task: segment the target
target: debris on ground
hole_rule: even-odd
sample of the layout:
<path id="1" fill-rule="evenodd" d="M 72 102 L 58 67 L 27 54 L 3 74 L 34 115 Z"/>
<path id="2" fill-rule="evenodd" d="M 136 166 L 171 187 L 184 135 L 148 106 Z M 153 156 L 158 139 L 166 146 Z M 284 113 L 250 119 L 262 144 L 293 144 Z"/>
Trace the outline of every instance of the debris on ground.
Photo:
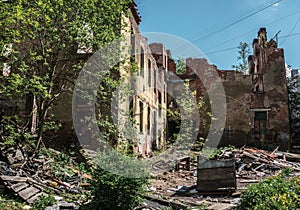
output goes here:
<path id="1" fill-rule="evenodd" d="M 154 174 L 151 180 L 151 185 L 148 189 L 148 195 L 152 197 L 152 201 L 156 199 L 161 205 L 170 206 L 174 209 L 191 209 L 196 207 L 202 209 L 235 209 L 239 206 L 240 196 L 245 188 L 250 184 L 256 183 L 265 178 L 278 175 L 283 169 L 288 168 L 293 170 L 293 176 L 300 176 L 300 155 L 275 150 L 271 152 L 264 150 L 244 147 L 240 149 L 225 148 L 219 149 L 218 153 L 211 157 L 215 162 L 216 167 L 205 167 L 205 175 L 203 178 L 199 173 L 199 162 L 194 158 L 189 162 L 190 170 L 185 167 L 180 167 L 178 171 L 174 170 L 179 167 L 175 164 L 175 169 L 169 169 L 169 163 L 167 166 L 169 170 L 162 171 L 160 174 Z M 232 161 L 231 169 L 228 169 L 228 173 L 218 174 L 218 163 L 224 161 Z M 230 183 L 233 189 L 236 183 L 236 189 L 224 192 L 219 189 L 212 190 L 215 186 L 219 186 L 219 178 L 223 183 Z M 205 184 L 201 186 L 208 178 L 210 182 L 214 178 L 217 185 L 210 185 L 208 192 L 204 191 L 209 185 Z M 223 164 L 220 168 L 221 171 L 227 166 Z M 179 208 L 180 204 L 187 207 Z M 206 173 L 211 172 L 210 176 Z M 205 159 L 203 156 L 199 159 Z"/>
<path id="2" fill-rule="evenodd" d="M 30 205 L 43 196 L 55 195 L 56 204 L 46 209 L 76 209 L 81 205 L 88 202 L 90 198 L 90 184 L 87 182 L 92 179 L 91 175 L 74 167 L 79 165 L 66 154 L 52 149 L 47 149 L 41 150 L 39 154 L 33 158 L 29 157 L 27 153 L 23 148 L 19 148 L 2 144 L 0 147 L 0 189 L 2 193 L 6 192 L 20 198 Z"/>
<path id="3" fill-rule="evenodd" d="M 250 184 L 257 183 L 262 179 L 279 174 L 285 168 L 293 169 L 293 176 L 300 176 L 300 155 L 275 150 L 270 152 L 253 148 L 244 148 L 238 149 L 226 148 L 218 149 L 218 152 L 208 158 L 198 154 L 185 155 L 175 158 L 173 162 L 165 158 L 161 162 L 156 161 L 148 191 L 144 205 L 136 209 L 152 210 L 157 209 L 216 209 L 220 210 L 235 209 L 239 206 L 241 192 Z M 89 173 L 78 167 L 71 158 L 64 153 L 51 149 L 47 149 L 40 151 L 38 155 L 31 159 L 25 149 L 10 146 L 0 145 L 0 191 L 15 195 L 27 203 L 27 207 L 43 196 L 54 195 L 56 203 L 46 208 L 49 210 L 60 209 L 76 209 L 83 204 L 90 202 L 91 198 L 91 194 L 89 181 L 93 179 Z M 83 150 L 81 153 L 83 161 L 90 166 L 91 158 L 94 154 L 87 150 Z"/>

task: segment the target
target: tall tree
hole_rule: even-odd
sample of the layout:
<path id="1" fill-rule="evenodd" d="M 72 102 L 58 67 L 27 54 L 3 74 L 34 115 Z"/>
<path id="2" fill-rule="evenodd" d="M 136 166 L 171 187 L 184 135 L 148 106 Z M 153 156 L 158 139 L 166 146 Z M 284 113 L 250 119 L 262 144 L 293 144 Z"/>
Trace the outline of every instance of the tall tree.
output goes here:
<path id="1" fill-rule="evenodd" d="M 300 129 L 300 92 L 298 91 L 300 86 L 299 81 L 299 75 L 295 75 L 287 79 L 287 83 L 289 100 L 289 107 L 291 135 L 292 141 L 292 146 L 300 146 L 300 137 L 299 139 Z"/>
<path id="2" fill-rule="evenodd" d="M 37 137 L 37 149 L 42 141 L 45 129 L 49 126 L 49 110 L 61 93 L 68 90 L 72 85 L 88 54 L 95 51 L 105 44 L 119 37 L 121 28 L 121 13 L 126 13 L 130 0 L 37 0 L 30 1 L 24 0 L 16 0 L 8 3 L 0 2 L 0 30 L 1 32 L 0 49 L 3 49 L 0 62 L 0 66 L 10 70 L 11 72 L 0 77 L 2 81 L 0 92 L 1 94 L 11 98 L 26 97 L 30 96 L 32 100 L 32 104 L 30 110 L 30 116 L 26 116 L 26 122 L 21 130 Z M 78 53 L 79 48 L 82 54 Z"/>
<path id="3" fill-rule="evenodd" d="M 237 60 L 241 62 L 240 63 L 236 65 L 232 65 L 232 69 L 233 68 L 237 71 L 241 71 L 245 73 L 247 72 L 248 68 L 248 57 L 250 53 L 250 49 L 248 44 L 245 42 L 240 42 L 239 47 L 238 45 L 239 52 L 238 50 L 239 55 L 237 56 Z"/>

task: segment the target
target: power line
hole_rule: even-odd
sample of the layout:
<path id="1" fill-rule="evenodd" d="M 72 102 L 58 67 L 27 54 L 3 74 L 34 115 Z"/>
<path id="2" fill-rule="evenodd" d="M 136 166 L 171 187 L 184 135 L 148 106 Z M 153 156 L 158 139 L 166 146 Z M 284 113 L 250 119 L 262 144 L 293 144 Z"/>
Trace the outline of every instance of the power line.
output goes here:
<path id="1" fill-rule="evenodd" d="M 209 48 L 211 50 L 226 43 L 236 39 L 247 34 L 251 33 L 256 30 L 258 29 L 256 28 L 255 28 L 251 30 L 242 34 L 236 36 L 232 38 L 222 42 Z M 267 26 L 279 21 L 280 21 L 287 18 L 300 12 L 300 10 L 298 10 L 292 13 L 277 19 L 265 25 Z M 208 50 L 207 48 L 206 50 Z"/>
<path id="2" fill-rule="evenodd" d="M 230 27 L 249 18 L 250 17 L 255 15 L 265 10 L 270 7 L 274 6 L 274 5 L 279 3 L 280 2 L 284 0 L 279 0 L 275 2 L 271 4 L 270 4 L 267 6 L 254 12 L 231 23 L 226 25 L 223 27 L 219 29 L 202 36 L 199 38 L 191 42 L 194 43 L 200 40 L 213 35 Z"/>
<path id="3" fill-rule="evenodd" d="M 291 34 L 284 36 L 278 37 L 281 38 L 285 38 L 297 35 L 300 35 L 300 32 L 296 32 L 298 33 Z"/>
<path id="4" fill-rule="evenodd" d="M 236 49 L 237 49 L 237 46 L 229 48 L 219 50 L 213 51 L 206 53 L 203 54 L 205 55 L 213 54 L 217 53 L 231 50 Z"/>
<path id="5" fill-rule="evenodd" d="M 289 36 L 293 31 L 297 25 L 300 20 L 300 15 L 299 17 L 294 25 L 287 36 L 285 38 L 280 44 L 280 45 L 284 43 Z"/>
<path id="6" fill-rule="evenodd" d="M 275 2 L 270 4 L 269 5 L 262 8 L 254 12 L 250 13 L 250 14 L 235 21 L 229 24 L 228 24 L 221 28 L 212 32 L 208 33 L 204 35 L 199 38 L 192 41 L 191 42 L 191 43 L 195 43 L 202 39 L 213 35 L 230 27 L 250 17 L 255 15 L 256 14 L 265 10 L 270 7 L 274 6 L 274 5 L 279 3 L 280 2 L 284 0 L 279 0 Z M 179 49 L 186 46 L 187 45 L 184 45 L 177 47 L 175 50 Z"/>
<path id="7" fill-rule="evenodd" d="M 204 53 L 199 56 L 210 55 L 208 54 L 213 54 L 221 52 L 228 51 L 235 49 L 236 49 L 239 47 L 237 46 L 233 47 L 232 47 L 218 50 L 205 53 Z M 283 36 L 278 37 L 280 38 L 285 38 L 297 35 L 300 35 L 300 32 L 298 32 L 296 33 Z M 251 45 L 251 43 L 246 43 L 249 45 Z"/>
<path id="8" fill-rule="evenodd" d="M 203 53 L 199 56 L 205 56 L 211 54 L 219 53 L 220 52 L 229 51 L 235 49 L 239 48 L 237 47 L 239 46 L 235 46 L 233 47 L 227 48 L 218 50 L 205 53 Z M 249 46 L 249 43 L 248 44 Z"/>

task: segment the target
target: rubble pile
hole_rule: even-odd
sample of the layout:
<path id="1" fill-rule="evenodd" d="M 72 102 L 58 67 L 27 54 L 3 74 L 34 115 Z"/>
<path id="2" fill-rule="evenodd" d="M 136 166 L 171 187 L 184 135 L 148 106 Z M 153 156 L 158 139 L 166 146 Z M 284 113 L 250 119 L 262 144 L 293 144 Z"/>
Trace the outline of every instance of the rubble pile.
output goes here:
<path id="1" fill-rule="evenodd" d="M 260 179 L 275 175 L 276 175 L 284 168 L 288 168 L 293 170 L 294 175 L 300 175 L 300 155 L 282 152 L 278 152 L 277 149 L 272 152 L 268 152 L 268 151 L 251 148 L 242 148 L 238 150 L 227 151 L 229 150 L 223 150 L 217 157 L 217 159 L 225 159 L 234 158 L 235 162 L 236 175 L 238 179 L 239 179 L 241 183 L 245 183 L 258 182 Z"/>
<path id="2" fill-rule="evenodd" d="M 214 157 L 206 158 L 226 162 L 230 161 L 233 163 L 234 179 L 236 186 L 235 190 L 226 194 L 218 190 L 207 192 L 200 190 L 198 185 L 204 182 L 199 182 L 204 168 L 199 168 L 202 156 L 197 158 L 195 154 L 173 158 L 173 162 L 169 160 L 156 161 L 153 168 L 156 173 L 152 174 L 151 184 L 148 188 L 148 192 L 145 197 L 147 201 L 141 209 L 164 209 L 171 206 L 175 209 L 192 209 L 201 206 L 205 206 L 205 209 L 235 209 L 239 204 L 239 197 L 247 185 L 258 182 L 262 179 L 279 174 L 285 168 L 289 168 L 293 170 L 293 176 L 300 176 L 300 155 L 277 151 L 277 149 L 271 152 L 257 149 L 244 147 L 240 149 L 226 148 L 218 149 L 218 153 L 214 153 Z M 88 181 L 93 179 L 90 175 L 84 172 L 73 164 L 74 160 L 70 159 L 66 154 L 50 149 L 41 152 L 31 159 L 25 149 L 11 146 L 0 145 L 0 190 L 9 192 L 21 198 L 29 204 L 31 204 L 41 196 L 54 195 L 57 202 L 54 206 L 46 208 L 49 210 L 60 209 L 76 209 L 83 204 L 88 203 L 91 199 L 90 192 L 90 185 Z M 214 169 L 205 169 L 205 173 L 212 173 L 211 176 L 205 175 L 211 181 L 213 181 L 213 177 L 222 178 L 223 182 L 231 177 L 219 176 Z M 94 154 L 84 151 L 81 158 L 85 159 L 85 163 L 89 164 L 89 158 Z M 216 167 L 220 172 L 224 169 Z M 215 180 L 215 182 L 220 182 L 220 180 Z"/>
<path id="3" fill-rule="evenodd" d="M 90 197 L 90 193 L 88 180 L 93 178 L 89 175 L 75 168 L 74 167 L 74 160 L 71 159 L 64 153 L 59 152 L 52 149 L 45 149 L 44 154 L 41 151 L 36 157 L 32 158 L 28 157 L 28 153 L 22 148 L 13 147 L 2 144 L 0 147 L 0 185 L 2 190 L 15 195 L 21 198 L 29 204 L 33 204 L 35 200 L 42 196 L 54 195 L 57 203 L 53 208 L 49 207 L 48 209 L 57 209 L 61 208 L 70 209 L 74 209 L 87 202 Z"/>
<path id="4" fill-rule="evenodd" d="M 237 191 L 226 194 L 222 194 L 218 191 L 207 193 L 198 191 L 197 182 L 198 163 L 195 158 L 191 158 L 190 167 L 180 167 L 179 170 L 175 170 L 178 166 L 175 162 L 173 169 L 161 173 L 153 177 L 151 181 L 152 183 L 148 190 L 152 199 L 156 199 L 160 203 L 169 203 L 168 205 L 177 209 L 176 206 L 185 204 L 186 208 L 181 209 L 192 208 L 196 205 L 206 205 L 205 209 L 234 209 L 238 207 L 241 193 L 245 189 L 247 185 L 258 182 L 262 179 L 272 176 L 278 175 L 284 168 L 288 168 L 292 169 L 292 176 L 300 176 L 300 155 L 275 150 L 271 152 L 254 148 L 248 148 L 244 147 L 239 149 L 227 148 L 218 149 L 218 154 L 216 154 L 209 159 L 224 161 L 232 160 L 234 163 Z M 217 175 L 213 173 L 211 177 L 216 176 Z M 170 164 L 166 165 L 168 169 Z"/>

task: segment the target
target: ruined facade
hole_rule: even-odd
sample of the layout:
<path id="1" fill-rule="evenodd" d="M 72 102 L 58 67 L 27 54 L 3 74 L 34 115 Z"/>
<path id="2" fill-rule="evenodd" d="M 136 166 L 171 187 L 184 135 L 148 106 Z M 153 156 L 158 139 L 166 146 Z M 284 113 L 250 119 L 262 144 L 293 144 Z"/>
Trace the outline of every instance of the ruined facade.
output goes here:
<path id="1" fill-rule="evenodd" d="M 277 47 L 277 43 L 273 40 L 267 41 L 266 28 L 261 28 L 258 33 L 258 38 L 253 40 L 253 56 L 249 56 L 248 62 L 252 88 L 251 101 L 247 103 L 250 109 L 251 123 L 251 137 L 253 141 L 259 140 L 267 144 L 272 144 L 281 146 L 281 148 L 285 149 L 289 147 L 290 131 L 289 122 L 288 99 L 284 53 L 283 49 Z"/>
<path id="2" fill-rule="evenodd" d="M 218 70 L 216 66 L 208 64 L 207 59 L 195 58 L 190 58 L 186 60 L 187 70 L 185 75 L 176 75 L 183 79 L 189 79 L 191 89 L 197 92 L 196 97 L 206 99 L 209 113 L 209 101 L 207 97 L 207 91 L 203 86 L 213 88 L 213 81 L 209 81 L 209 76 L 203 81 L 198 78 L 195 72 L 202 71 L 209 75 L 209 71 L 217 71 L 221 79 L 225 91 L 227 112 L 226 115 L 226 122 L 223 134 L 219 146 L 232 145 L 241 146 L 247 144 L 252 144 L 256 146 L 262 146 L 270 148 L 274 148 L 278 146 L 283 149 L 288 149 L 290 136 L 288 104 L 288 96 L 286 82 L 286 73 L 283 49 L 277 48 L 277 43 L 273 40 L 267 41 L 266 28 L 261 28 L 258 33 L 258 38 L 254 39 L 253 44 L 253 55 L 249 56 L 249 75 L 244 73 L 231 70 Z M 203 127 L 200 129 L 199 136 L 207 135 L 209 120 L 201 119 Z M 174 75 L 176 69 L 170 72 L 170 75 Z M 169 84 L 169 86 L 174 86 L 174 84 Z"/>
<path id="3" fill-rule="evenodd" d="M 141 34 L 138 27 L 139 21 L 136 9 L 131 6 L 131 16 L 125 21 L 132 34 L 130 44 L 133 51 L 132 53 L 131 62 L 135 62 L 139 68 L 136 73 L 129 72 L 126 76 L 130 79 L 131 87 L 134 91 L 134 95 L 130 96 L 125 103 L 119 104 L 119 107 L 125 110 L 132 110 L 132 114 L 135 124 L 136 140 L 137 146 L 136 151 L 138 154 L 147 155 L 151 154 L 155 150 L 165 148 L 166 107 L 166 85 L 167 61 L 166 50 L 163 45 L 159 45 L 159 47 L 155 47 L 155 45 L 148 45 L 147 40 Z M 119 116 L 119 126 L 126 120 Z"/>
<path id="4" fill-rule="evenodd" d="M 167 66 L 157 63 L 155 58 L 152 54 L 151 48 L 148 44 L 146 38 L 142 36 L 139 30 L 140 17 L 136 9 L 136 5 L 134 3 L 129 6 L 129 16 L 122 16 L 122 23 L 123 27 L 121 32 L 123 37 L 121 42 L 122 54 L 122 61 L 120 64 L 119 76 L 123 83 L 117 88 L 116 93 L 117 97 L 113 97 L 112 104 L 107 105 L 107 111 L 100 107 L 101 111 L 106 113 L 114 119 L 114 123 L 118 129 L 119 133 L 117 139 L 113 139 L 113 144 L 117 145 L 117 149 L 127 149 L 128 143 L 130 144 L 129 149 L 142 156 L 147 156 L 152 154 L 155 149 L 163 149 L 165 142 L 165 134 L 166 111 L 166 102 L 165 97 L 166 81 L 165 77 Z M 87 148 L 94 149 L 97 147 L 94 141 L 84 145 Z M 87 110 L 86 115 L 89 116 L 89 110 Z M 163 46 L 161 51 L 166 52 Z"/>
<path id="5" fill-rule="evenodd" d="M 138 154 L 145 156 L 150 154 L 155 149 L 163 149 L 165 144 L 166 102 L 166 85 L 167 59 L 162 63 L 156 62 L 156 58 L 153 55 L 145 37 L 142 36 L 139 30 L 139 24 L 141 19 L 133 1 L 128 7 L 128 15 L 122 14 L 122 28 L 120 32 L 125 38 L 121 43 L 121 48 L 125 46 L 131 48 L 130 52 L 124 52 L 128 54 L 128 59 L 120 63 L 120 71 L 118 76 L 123 79 L 129 85 L 132 92 L 120 100 L 116 100 L 116 111 L 108 116 L 116 119 L 113 123 L 118 127 L 120 134 L 120 138 L 112 140 L 121 145 L 124 135 L 123 131 L 127 130 L 127 125 L 128 117 L 132 117 L 134 131 L 130 135 L 133 150 Z M 55 116 L 55 120 L 61 122 L 62 126 L 56 134 L 57 138 L 53 144 L 68 146 L 74 143 L 75 136 L 74 129 L 74 121 L 80 124 L 79 119 L 73 119 L 72 112 L 72 92 L 65 92 L 60 95 L 51 111 Z M 12 114 L 23 115 L 28 114 L 32 107 L 32 98 L 28 98 L 11 100 L 2 97 L 0 101 L 0 108 L 7 114 Z M 92 117 L 94 106 L 85 104 L 81 104 L 79 99 L 75 105 L 75 111 L 83 116 Z M 77 55 L 80 60 L 87 61 L 93 54 L 93 48 L 88 46 L 81 46 L 80 43 L 77 47 Z M 97 141 L 94 137 L 93 133 L 91 132 L 89 140 L 80 145 L 90 149 L 97 149 Z M 10 68 L 5 61 L 4 65 L 3 74 L 5 75 L 10 73 Z M 107 107 L 103 108 L 105 111 L 111 112 L 112 105 L 108 105 Z M 89 133 L 89 130 L 81 130 L 78 128 L 82 134 Z M 166 51 L 162 45 L 160 51 L 166 55 Z M 86 86 L 86 91 L 89 91 L 88 80 Z M 93 130 L 98 131 L 98 127 L 94 125 Z M 106 104 L 110 103 L 110 99 L 108 99 Z M 135 69 L 133 72 L 130 68 Z M 10 53 L 8 48 L 7 53 Z"/>

